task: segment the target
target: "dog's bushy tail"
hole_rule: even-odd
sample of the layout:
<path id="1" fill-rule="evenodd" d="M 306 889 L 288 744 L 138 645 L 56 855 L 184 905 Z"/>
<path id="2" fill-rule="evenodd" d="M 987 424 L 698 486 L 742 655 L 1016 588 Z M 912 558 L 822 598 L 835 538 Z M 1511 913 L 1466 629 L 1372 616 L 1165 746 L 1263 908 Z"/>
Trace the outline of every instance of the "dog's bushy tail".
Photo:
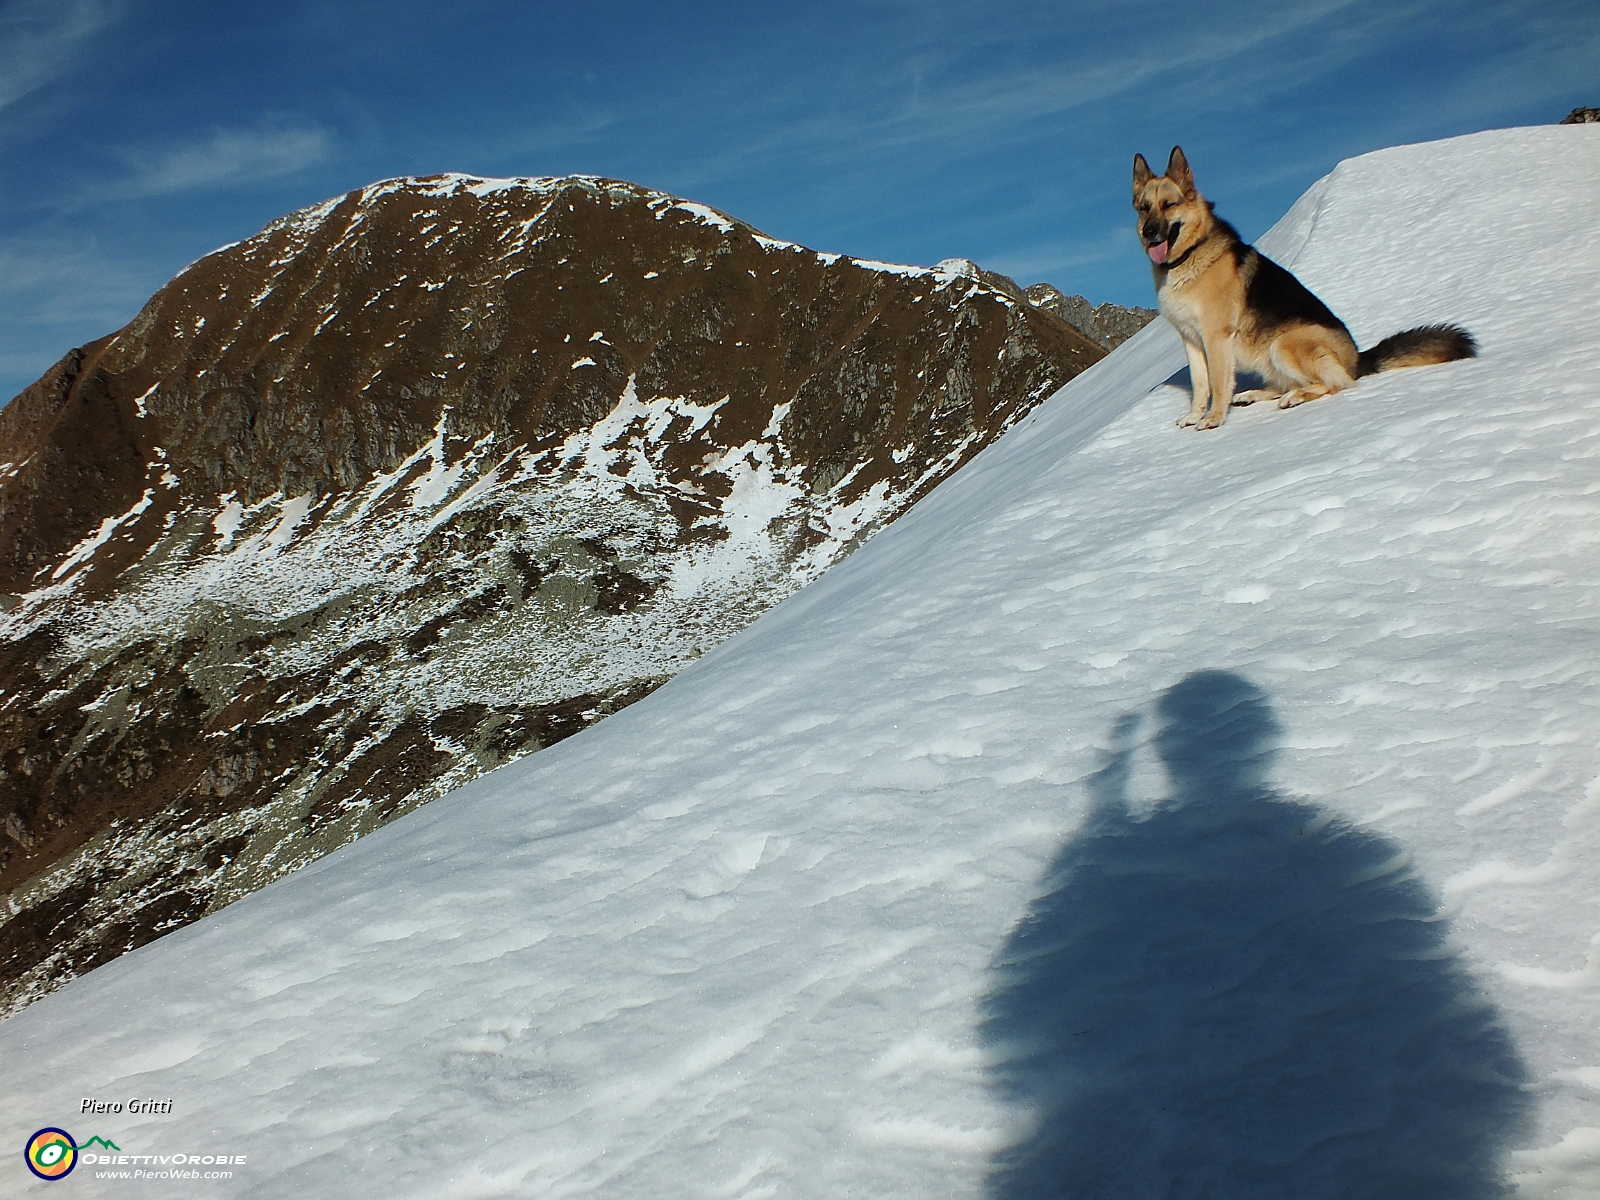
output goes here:
<path id="1" fill-rule="evenodd" d="M 1359 354 L 1357 377 L 1364 377 L 1381 371 L 1437 364 L 1477 356 L 1477 344 L 1471 334 L 1456 325 L 1428 325 L 1401 332 L 1387 338 Z"/>

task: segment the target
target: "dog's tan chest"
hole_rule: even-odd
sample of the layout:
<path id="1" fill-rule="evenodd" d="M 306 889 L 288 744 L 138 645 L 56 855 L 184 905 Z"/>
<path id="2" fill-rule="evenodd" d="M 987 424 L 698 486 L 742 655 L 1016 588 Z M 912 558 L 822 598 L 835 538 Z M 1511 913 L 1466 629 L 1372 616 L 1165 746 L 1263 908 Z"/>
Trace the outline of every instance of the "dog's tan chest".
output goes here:
<path id="1" fill-rule="evenodd" d="M 1202 342 L 1199 307 L 1189 298 L 1184 296 L 1179 288 L 1168 286 L 1159 286 L 1157 292 L 1157 302 L 1160 312 L 1185 340 L 1196 343 Z"/>
<path id="2" fill-rule="evenodd" d="M 1157 301 L 1161 312 L 1186 340 L 1200 343 L 1211 337 L 1232 335 L 1238 328 L 1242 313 L 1244 288 L 1232 256 L 1224 252 L 1225 248 L 1211 245 L 1208 240 L 1197 247 L 1190 261 L 1168 271 L 1157 279 Z"/>

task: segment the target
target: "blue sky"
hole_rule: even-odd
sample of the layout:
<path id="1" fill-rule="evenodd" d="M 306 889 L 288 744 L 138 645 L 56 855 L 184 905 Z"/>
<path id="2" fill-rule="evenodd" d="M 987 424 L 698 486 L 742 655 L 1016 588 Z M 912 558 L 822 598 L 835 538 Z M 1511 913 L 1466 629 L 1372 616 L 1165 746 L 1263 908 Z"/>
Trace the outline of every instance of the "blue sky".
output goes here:
<path id="1" fill-rule="evenodd" d="M 923 264 L 962 255 L 1028 283 L 1043 279 L 1096 300 L 1150 304 L 1151 284 L 1128 209 L 1129 162 L 1137 149 L 1159 164 L 1174 141 L 1184 145 L 1203 189 L 1248 238 L 1261 234 L 1309 184 L 1345 157 L 1388 145 L 1505 126 L 1555 122 L 1575 105 L 1600 103 L 1600 7 L 1595 0 L 1309 0 L 1296 4 L 953 3 L 946 0 L 814 0 L 786 5 L 589 3 L 104 0 L 0 0 L 0 403 L 74 346 L 119 327 L 184 264 L 286 212 L 386 176 L 455 170 L 488 175 L 588 173 L 620 177 L 717 205 L 775 236 L 862 257 Z"/>

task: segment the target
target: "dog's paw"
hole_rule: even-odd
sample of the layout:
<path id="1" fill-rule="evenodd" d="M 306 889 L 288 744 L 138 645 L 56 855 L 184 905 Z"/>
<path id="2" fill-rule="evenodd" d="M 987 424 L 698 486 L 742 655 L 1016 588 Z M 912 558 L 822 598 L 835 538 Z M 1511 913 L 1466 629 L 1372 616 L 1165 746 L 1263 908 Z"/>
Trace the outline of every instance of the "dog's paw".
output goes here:
<path id="1" fill-rule="evenodd" d="M 1221 426 L 1224 418 L 1220 415 L 1212 415 L 1208 414 L 1198 422 L 1197 427 L 1201 429 L 1214 429 Z"/>
<path id="2" fill-rule="evenodd" d="M 1198 423 L 1198 419 L 1192 414 L 1187 414 L 1176 422 L 1177 426 L 1186 428 L 1195 427 Z"/>
<path id="3" fill-rule="evenodd" d="M 1232 406 L 1239 407 L 1249 406 L 1256 403 L 1273 399 L 1279 394 L 1265 389 L 1257 389 L 1239 393 L 1234 396 L 1231 402 Z"/>

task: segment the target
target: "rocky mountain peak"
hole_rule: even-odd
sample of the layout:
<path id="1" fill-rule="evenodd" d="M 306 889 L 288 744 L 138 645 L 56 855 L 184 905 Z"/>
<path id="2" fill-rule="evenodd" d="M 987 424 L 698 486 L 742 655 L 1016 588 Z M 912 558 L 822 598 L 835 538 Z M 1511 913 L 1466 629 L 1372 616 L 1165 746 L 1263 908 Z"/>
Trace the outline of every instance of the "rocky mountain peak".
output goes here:
<path id="1" fill-rule="evenodd" d="M 878 530 L 1105 350 L 1001 276 L 857 261 L 777 240 L 708 207 L 622 181 L 590 177 L 496 180 L 447 175 L 384 181 L 287 216 L 186 268 L 121 331 L 73 352 L 0 412 L 0 748 L 0 880 L 12 901 L 0 929 L 7 1003 L 18 1003 L 110 956 L 203 914 L 505 760 L 550 744 L 643 695 Z"/>

